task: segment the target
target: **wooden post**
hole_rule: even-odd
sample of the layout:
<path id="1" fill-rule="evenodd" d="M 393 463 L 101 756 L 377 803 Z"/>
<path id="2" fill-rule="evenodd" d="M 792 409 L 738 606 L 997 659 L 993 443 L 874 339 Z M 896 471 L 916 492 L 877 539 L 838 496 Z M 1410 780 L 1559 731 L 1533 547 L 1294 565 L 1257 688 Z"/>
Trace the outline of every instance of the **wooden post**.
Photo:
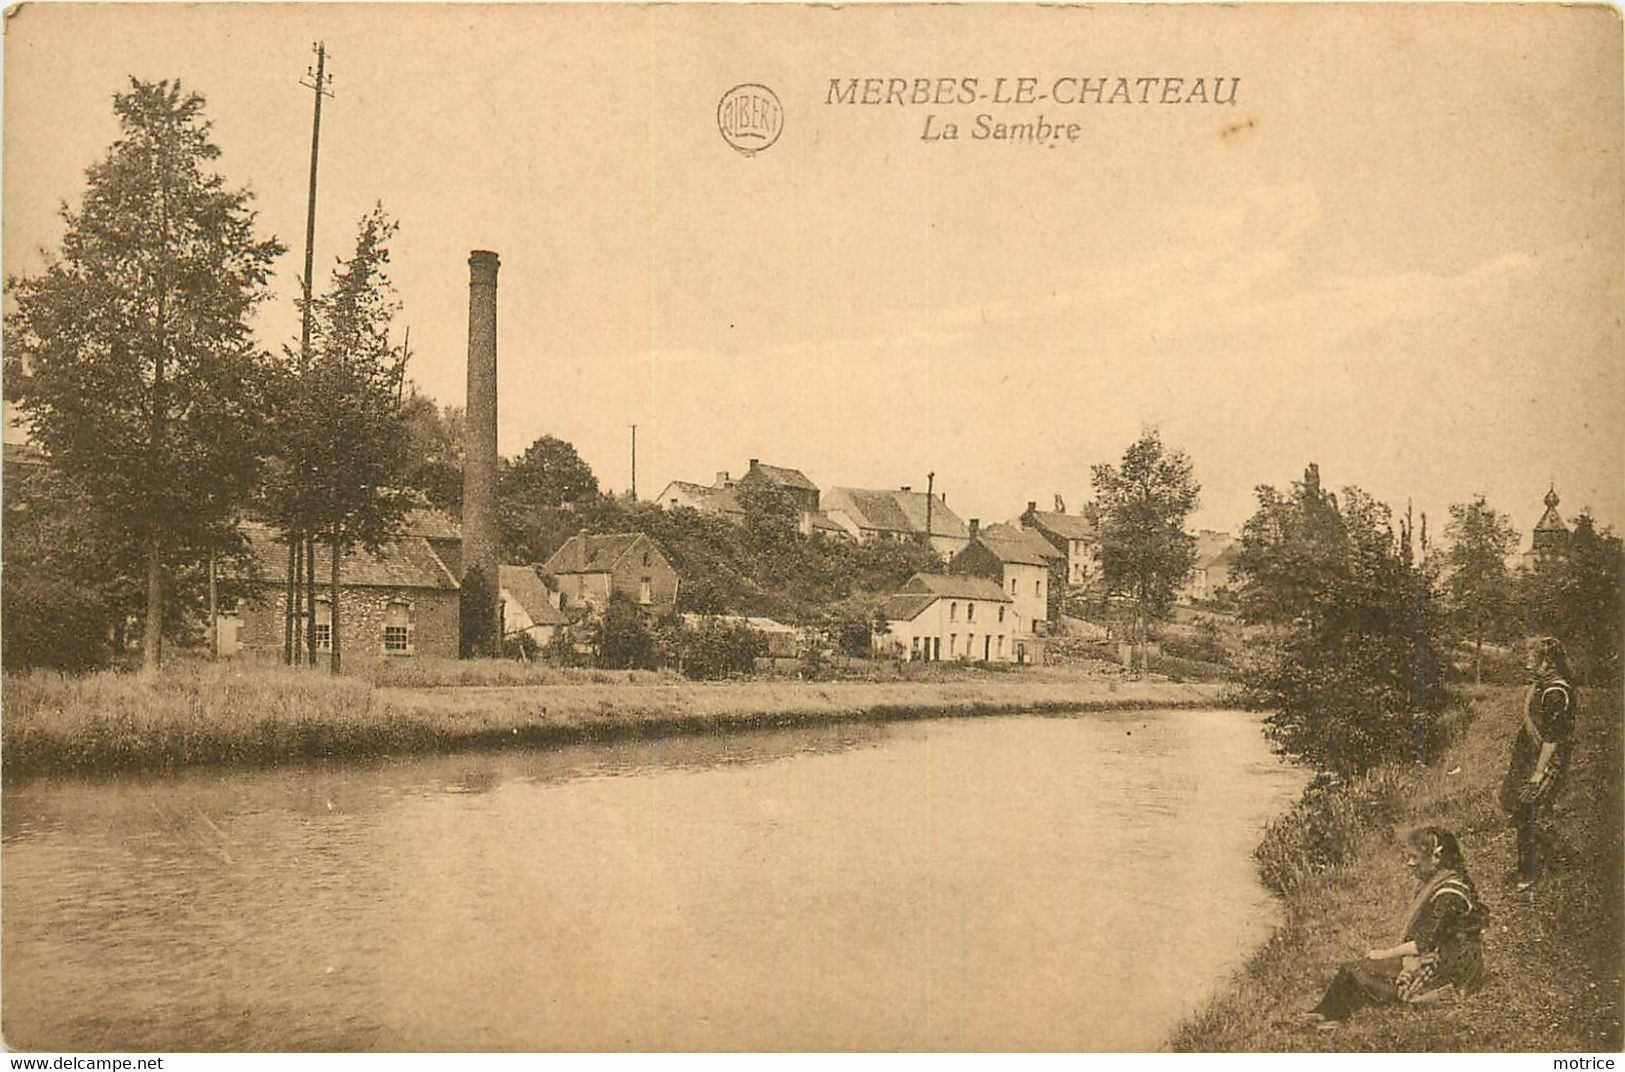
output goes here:
<path id="1" fill-rule="evenodd" d="M 340 672 L 341 656 L 340 627 L 340 583 L 341 547 L 337 532 L 333 534 L 331 551 L 330 622 L 330 672 L 336 674 Z"/>
<path id="2" fill-rule="evenodd" d="M 208 610 L 210 625 L 210 646 L 211 660 L 218 661 L 220 655 L 219 644 L 219 627 L 217 573 L 217 554 L 215 549 L 211 546 L 208 558 Z"/>

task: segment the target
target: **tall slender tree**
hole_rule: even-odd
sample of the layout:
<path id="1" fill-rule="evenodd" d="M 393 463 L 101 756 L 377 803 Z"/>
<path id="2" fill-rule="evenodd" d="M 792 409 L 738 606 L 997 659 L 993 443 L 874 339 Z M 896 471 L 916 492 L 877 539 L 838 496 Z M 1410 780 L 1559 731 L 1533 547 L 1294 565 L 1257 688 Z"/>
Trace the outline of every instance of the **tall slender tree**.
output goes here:
<path id="1" fill-rule="evenodd" d="M 1200 491 L 1189 456 L 1182 450 L 1166 448 L 1153 427 L 1127 448 L 1119 465 L 1096 464 L 1092 471 L 1102 579 L 1109 591 L 1129 596 L 1134 606 L 1134 641 L 1143 648 L 1149 618 L 1164 616 L 1171 607 L 1175 591 L 1189 573 L 1195 560 L 1195 538 L 1183 530 L 1188 516 L 1198 503 Z"/>
<path id="2" fill-rule="evenodd" d="M 87 170 L 87 185 L 79 209 L 62 208 L 65 230 L 62 246 L 38 275 L 8 281 L 16 306 L 6 318 L 9 392 L 31 434 L 63 472 L 104 509 L 127 540 L 139 545 L 144 575 L 143 667 L 150 672 L 159 665 L 170 571 L 235 540 L 235 515 L 255 482 L 265 357 L 249 334 L 248 315 L 265 295 L 272 262 L 284 249 L 274 238 L 257 238 L 249 193 L 229 188 L 210 165 L 218 156 L 200 96 L 171 81 L 152 83 L 131 79 L 130 90 L 113 97 L 121 134 L 103 159 Z"/>
<path id="3" fill-rule="evenodd" d="M 353 254 L 336 265 L 328 289 L 314 301 L 311 361 L 302 371 L 291 357 L 282 377 L 279 472 L 282 482 L 268 498 L 273 519 L 287 536 L 302 532 L 327 544 L 330 557 L 329 630 L 331 667 L 337 671 L 341 662 L 341 610 L 342 560 L 345 552 L 358 545 L 374 550 L 395 535 L 412 499 L 400 482 L 406 467 L 407 428 L 401 404 L 405 349 L 390 336 L 397 305 L 387 273 L 388 244 L 398 227 L 379 206 L 361 220 Z"/>
<path id="4" fill-rule="evenodd" d="M 1512 608 L 1512 580 L 1506 560 L 1518 547 L 1519 537 L 1508 516 L 1492 509 L 1481 494 L 1469 502 L 1452 504 L 1445 534 L 1450 546 L 1446 557 L 1450 572 L 1446 585 L 1449 609 L 1460 635 L 1474 643 L 1474 683 L 1482 683 L 1482 647 L 1485 640 L 1503 633 Z"/>

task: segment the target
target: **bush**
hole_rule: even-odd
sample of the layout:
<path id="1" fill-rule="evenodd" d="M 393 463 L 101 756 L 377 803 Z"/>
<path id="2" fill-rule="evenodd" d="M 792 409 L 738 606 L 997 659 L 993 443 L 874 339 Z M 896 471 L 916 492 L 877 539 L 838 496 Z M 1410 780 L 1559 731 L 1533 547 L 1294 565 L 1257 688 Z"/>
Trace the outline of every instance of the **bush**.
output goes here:
<path id="1" fill-rule="evenodd" d="M 531 633 L 527 631 L 517 633 L 504 638 L 502 654 L 504 658 L 528 662 L 535 660 L 542 648 Z"/>
<path id="2" fill-rule="evenodd" d="M 1299 801 L 1283 816 L 1271 822 L 1254 854 L 1265 887 L 1285 897 L 1308 881 L 1353 859 L 1363 837 L 1373 830 L 1391 827 L 1403 810 L 1399 779 L 1393 772 L 1384 772 L 1349 783 L 1322 776 L 1309 783 Z"/>
<path id="3" fill-rule="evenodd" d="M 765 655 L 767 650 L 767 638 L 744 623 L 732 623 L 708 617 L 698 625 L 684 628 L 679 642 L 681 669 L 685 676 L 698 680 L 717 680 L 751 674 L 754 670 L 756 659 Z"/>
<path id="4" fill-rule="evenodd" d="M 627 597 L 616 594 L 594 626 L 594 643 L 597 665 L 602 668 L 619 669 L 653 669 L 656 665 L 656 648 L 655 639 L 644 611 Z"/>
<path id="5" fill-rule="evenodd" d="M 111 654 L 109 642 L 112 626 L 106 606 L 91 592 L 68 582 L 48 577 L 34 577 L 8 570 L 4 581 L 4 613 L 0 617 L 4 669 L 9 672 L 32 668 L 49 669 L 77 673 L 105 666 Z"/>

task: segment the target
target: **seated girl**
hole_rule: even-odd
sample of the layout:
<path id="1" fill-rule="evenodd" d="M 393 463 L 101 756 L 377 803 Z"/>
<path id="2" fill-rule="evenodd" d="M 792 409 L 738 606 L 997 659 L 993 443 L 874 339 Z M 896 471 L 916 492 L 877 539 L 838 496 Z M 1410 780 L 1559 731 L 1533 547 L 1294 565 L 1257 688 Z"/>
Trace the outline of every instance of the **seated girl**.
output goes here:
<path id="1" fill-rule="evenodd" d="M 1390 948 L 1369 950 L 1364 959 L 1343 964 L 1319 1004 L 1305 1018 L 1318 1026 L 1330 1027 L 1366 1004 L 1430 1003 L 1472 989 L 1483 974 L 1480 936 L 1489 915 L 1470 879 L 1455 835 L 1433 825 L 1415 831 L 1406 839 L 1407 861 L 1421 882 L 1412 900 L 1400 943 Z"/>

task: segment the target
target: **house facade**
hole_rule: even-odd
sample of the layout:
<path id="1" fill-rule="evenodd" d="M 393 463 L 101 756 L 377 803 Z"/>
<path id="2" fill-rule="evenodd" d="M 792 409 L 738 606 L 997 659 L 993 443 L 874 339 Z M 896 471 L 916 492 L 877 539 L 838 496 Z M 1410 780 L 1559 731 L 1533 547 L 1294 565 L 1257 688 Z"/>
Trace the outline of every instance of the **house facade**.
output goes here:
<path id="1" fill-rule="evenodd" d="M 1029 640 L 1023 637 L 1028 633 L 1015 610 L 1013 601 L 999 585 L 979 576 L 918 573 L 886 600 L 881 610 L 887 624 L 886 632 L 873 638 L 877 652 L 910 661 L 960 661 L 1015 662 L 1027 658 Z"/>
<path id="2" fill-rule="evenodd" d="M 718 484 L 709 486 L 685 481 L 671 481 L 655 500 L 660 507 L 667 510 L 689 508 L 701 513 L 727 517 L 732 520 L 743 520 L 745 512 L 734 491 L 734 486 L 727 473 L 717 473 Z"/>
<path id="3" fill-rule="evenodd" d="M 890 540 L 900 542 L 927 537 L 931 546 L 945 562 L 969 544 L 969 529 L 965 522 L 946 506 L 945 495 L 928 495 L 905 486 L 895 491 L 838 487 L 832 488 L 823 497 L 823 512 L 860 544 Z"/>
<path id="4" fill-rule="evenodd" d="M 1036 533 L 1062 555 L 1059 582 L 1072 588 L 1089 585 L 1094 575 L 1098 536 L 1094 525 L 1085 516 L 1066 513 L 1063 504 L 1057 496 L 1056 511 L 1038 511 L 1036 501 L 1030 501 L 1016 523 L 1021 529 Z"/>
<path id="5" fill-rule="evenodd" d="M 553 604 L 544 579 L 535 567 L 505 565 L 500 568 L 500 599 L 502 623 L 502 635 L 505 640 L 527 634 L 539 646 L 547 645 L 559 630 L 568 624 L 568 616 Z"/>
<path id="6" fill-rule="evenodd" d="M 739 488 L 759 487 L 777 491 L 790 503 L 799 516 L 817 512 L 820 507 L 820 489 L 803 473 L 797 469 L 763 464 L 759 459 L 749 459 L 747 472 L 734 485 Z"/>
<path id="7" fill-rule="evenodd" d="M 373 552 L 357 547 L 344 555 L 340 565 L 339 636 L 344 659 L 432 657 L 458 657 L 460 588 L 456 576 L 435 550 L 429 538 L 408 533 Z M 257 569 L 257 578 L 249 583 L 249 595 L 222 613 L 218 624 L 221 656 L 252 654 L 280 658 L 285 636 L 287 546 L 268 525 L 250 522 L 241 527 Z M 326 548 L 317 548 L 315 573 L 316 595 L 315 639 L 318 653 L 332 651 L 331 554 Z"/>
<path id="8" fill-rule="evenodd" d="M 592 535 L 582 533 L 569 538 L 539 569 L 555 609 L 568 614 L 571 610 L 586 607 L 602 612 L 614 594 L 623 595 L 652 615 L 665 615 L 674 612 L 679 584 L 678 575 L 660 548 L 643 533 Z"/>
<path id="9" fill-rule="evenodd" d="M 998 585 L 1011 599 L 1016 612 L 1028 633 L 1041 632 L 1049 618 L 1049 587 L 1051 576 L 1051 559 L 1058 555 L 1050 545 L 1035 534 L 1008 525 L 993 525 L 983 530 L 976 518 L 969 523 L 970 538 L 967 547 L 954 556 L 949 567 L 953 573 L 981 577 Z"/>
<path id="10" fill-rule="evenodd" d="M 1239 542 L 1229 533 L 1201 530 L 1196 534 L 1196 554 L 1191 574 L 1177 593 L 1180 601 L 1185 603 L 1211 600 L 1232 586 L 1239 553 Z"/>

